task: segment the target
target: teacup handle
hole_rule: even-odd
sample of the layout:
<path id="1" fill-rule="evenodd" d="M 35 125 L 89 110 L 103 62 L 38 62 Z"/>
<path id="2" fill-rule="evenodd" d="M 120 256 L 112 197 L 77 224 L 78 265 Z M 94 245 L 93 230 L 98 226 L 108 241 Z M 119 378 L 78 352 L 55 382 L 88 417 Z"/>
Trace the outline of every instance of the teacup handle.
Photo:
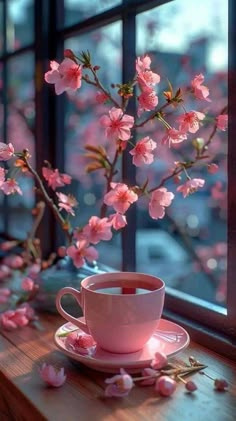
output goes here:
<path id="1" fill-rule="evenodd" d="M 61 304 L 61 300 L 64 295 L 69 294 L 73 295 L 76 300 L 82 309 L 81 298 L 81 292 L 71 287 L 65 287 L 61 289 L 57 292 L 56 299 L 56 306 L 58 311 L 62 316 L 64 318 L 73 324 L 78 327 L 86 333 L 88 334 L 90 333 L 87 325 L 81 320 L 74 317 L 68 313 L 64 310 Z"/>

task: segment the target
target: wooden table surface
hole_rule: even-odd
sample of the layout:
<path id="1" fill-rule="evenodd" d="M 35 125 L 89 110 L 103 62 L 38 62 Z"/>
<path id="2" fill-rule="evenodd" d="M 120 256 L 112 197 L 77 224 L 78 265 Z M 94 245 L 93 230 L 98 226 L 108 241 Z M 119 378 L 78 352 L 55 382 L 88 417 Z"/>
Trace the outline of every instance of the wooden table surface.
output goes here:
<path id="1" fill-rule="evenodd" d="M 214 421 L 236 421 L 236 368 L 235 363 L 220 356 L 195 343 L 191 343 L 187 349 L 177 356 L 186 362 L 191 354 L 209 367 L 205 370 L 213 377 L 226 378 L 230 385 L 229 392 L 218 392 L 214 390 L 212 381 L 198 373 L 194 374 L 192 378 L 198 386 L 198 390 L 193 394 L 185 393 L 184 385 L 179 384 L 175 393 L 172 397 L 164 398 L 155 395 L 153 387 L 144 387 L 136 386 L 126 398 L 104 398 L 104 379 L 111 375 L 94 371 L 82 365 L 75 366 L 72 361 L 65 356 L 54 346 L 53 335 L 55 331 L 63 322 L 59 316 L 46 314 L 39 316 L 44 330 L 39 330 L 29 327 L 10 332 L 2 332 L 0 339 L 0 421 L 36 421 L 40 420 L 59 421 L 154 421 L 197 421 L 201 420 Z M 38 374 L 38 369 L 43 362 L 55 364 L 59 367 L 64 365 L 67 376 L 67 382 L 60 388 L 49 388 L 44 385 Z"/>

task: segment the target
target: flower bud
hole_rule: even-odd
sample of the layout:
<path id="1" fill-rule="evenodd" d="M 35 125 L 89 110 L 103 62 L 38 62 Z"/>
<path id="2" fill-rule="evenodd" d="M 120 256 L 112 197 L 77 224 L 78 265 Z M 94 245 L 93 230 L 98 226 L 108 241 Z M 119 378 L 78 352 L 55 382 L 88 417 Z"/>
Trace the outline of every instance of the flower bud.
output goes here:
<path id="1" fill-rule="evenodd" d="M 202 138 L 195 138 L 194 140 L 193 138 L 192 144 L 194 148 L 198 151 L 199 151 L 203 148 L 204 144 L 204 139 Z"/>
<path id="2" fill-rule="evenodd" d="M 228 388 L 228 386 L 229 386 L 227 381 L 223 379 L 215 379 L 214 383 L 215 387 L 216 390 L 221 391 L 226 391 L 224 390 Z"/>
<path id="3" fill-rule="evenodd" d="M 158 378 L 155 385 L 155 391 L 159 393 L 160 395 L 165 397 L 170 396 L 173 394 L 176 389 L 177 384 L 176 381 L 168 376 L 162 376 Z"/>
<path id="4" fill-rule="evenodd" d="M 192 392 L 196 390 L 197 390 L 197 385 L 192 381 L 187 381 L 187 383 L 185 385 L 186 390 L 190 392 Z"/>

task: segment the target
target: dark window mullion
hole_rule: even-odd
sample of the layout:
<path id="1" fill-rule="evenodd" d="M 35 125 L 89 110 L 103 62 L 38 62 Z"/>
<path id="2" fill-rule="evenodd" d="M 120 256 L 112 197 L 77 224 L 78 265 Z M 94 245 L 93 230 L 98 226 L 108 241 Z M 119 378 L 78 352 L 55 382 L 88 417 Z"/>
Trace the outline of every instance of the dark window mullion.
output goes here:
<path id="1" fill-rule="evenodd" d="M 3 112 L 3 138 L 6 143 L 8 132 L 7 128 L 8 108 L 7 100 L 8 84 L 8 83 L 7 60 L 8 59 L 3 59 L 3 72 L 2 76 L 3 80 L 3 85 L 4 89 L 2 90 Z M 3 55 L 6 55 L 7 45 L 7 41 L 6 37 L 7 33 L 7 6 L 6 1 L 3 1 Z M 4 195 L 3 203 L 4 211 L 3 217 L 4 229 L 4 233 L 8 232 L 8 228 L 9 224 L 7 208 L 8 206 L 8 200 L 6 195 Z"/>
<path id="2" fill-rule="evenodd" d="M 123 13 L 123 37 L 122 44 L 123 56 L 122 54 L 123 73 L 122 78 L 125 83 L 133 79 L 135 73 L 136 41 L 135 14 L 131 12 L 126 8 Z M 136 233 L 136 204 L 133 204 L 127 213 L 127 220 L 128 224 L 124 230 L 122 230 L 122 269 L 125 271 L 133 271 L 136 267 L 136 249 L 135 245 Z M 130 186 L 134 186 L 136 183 L 136 175 L 135 166 L 131 164 L 131 156 L 127 151 L 132 148 L 128 144 L 126 152 L 123 156 L 122 166 L 123 178 L 125 182 Z M 131 115 L 135 115 L 135 101 L 134 97 L 130 102 L 126 112 Z M 131 141 L 135 142 L 135 133 Z M 129 3 L 124 0 L 124 4 Z"/>

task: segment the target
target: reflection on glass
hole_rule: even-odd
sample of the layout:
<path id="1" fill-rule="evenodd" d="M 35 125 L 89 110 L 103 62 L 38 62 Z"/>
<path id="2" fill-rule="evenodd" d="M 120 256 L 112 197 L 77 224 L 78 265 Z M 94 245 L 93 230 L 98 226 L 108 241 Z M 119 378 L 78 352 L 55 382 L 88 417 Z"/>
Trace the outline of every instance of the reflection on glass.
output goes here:
<path id="1" fill-rule="evenodd" d="M 92 16 L 105 11 L 111 8 L 120 4 L 121 0 L 79 0 L 81 1 L 75 0 L 64 0 L 65 14 L 65 25 L 68 26 L 77 23 L 86 19 Z"/>
<path id="2" fill-rule="evenodd" d="M 32 43 L 34 35 L 34 0 L 9 0 L 5 3 L 7 3 L 7 51 L 13 51 L 26 45 Z"/>
<path id="3" fill-rule="evenodd" d="M 99 215 L 99 210 L 102 203 L 102 197 L 105 186 L 105 179 L 102 170 L 95 173 L 87 174 L 85 168 L 89 162 L 84 156 L 84 147 L 86 144 L 95 145 L 101 144 L 108 150 L 111 157 L 113 156 L 114 150 L 111 144 L 105 137 L 104 132 L 99 123 L 99 117 L 108 112 L 109 106 L 99 103 L 96 97 L 98 89 L 83 82 L 81 88 L 74 94 L 68 94 L 66 118 L 66 172 L 73 176 L 76 181 L 74 185 L 74 194 L 79 202 L 79 207 L 77 213 L 77 217 L 72 221 L 75 226 L 81 226 L 86 223 L 91 215 Z M 103 85 L 109 88 L 112 82 L 121 83 L 121 24 L 118 22 L 102 29 L 87 33 L 83 36 L 72 38 L 67 41 L 65 47 L 71 49 L 78 55 L 81 50 L 85 51 L 89 50 L 92 58 L 92 65 L 102 66 L 98 72 L 99 77 Z M 100 242 L 97 248 L 99 252 L 99 260 L 113 267 L 119 267 L 121 258 L 119 244 L 120 240 L 119 235 L 114 235 L 113 242 Z M 84 75 L 90 71 L 83 70 Z M 107 253 L 109 253 L 109 261 L 107 261 Z"/>
<path id="4" fill-rule="evenodd" d="M 17 150 L 21 150 L 24 148 L 28 148 L 32 156 L 32 163 L 34 163 L 35 152 L 34 149 L 34 116 L 35 112 L 34 103 L 34 58 L 33 53 L 26 53 L 18 56 L 9 60 L 7 69 L 9 77 L 8 82 L 8 118 L 7 122 L 8 136 L 8 142 L 12 142 Z M 23 177 L 16 177 L 23 191 L 23 195 L 12 195 L 8 197 L 9 213 L 9 234 L 13 236 L 24 238 L 26 232 L 28 232 L 31 224 L 31 214 L 30 210 L 34 204 L 33 179 L 24 175 Z"/>
<path id="5" fill-rule="evenodd" d="M 138 213 L 139 227 L 137 234 L 137 271 L 149 271 L 163 278 L 168 286 L 217 304 L 224 305 L 226 293 L 226 278 L 227 228 L 226 224 L 227 160 L 227 135 L 217 131 L 207 152 L 219 166 L 220 170 L 215 174 L 210 174 L 207 170 L 207 165 L 191 170 L 191 178 L 204 178 L 206 181 L 204 189 L 184 199 L 180 193 L 176 192 L 176 184 L 170 182 L 165 186 L 175 194 L 175 199 L 169 207 L 163 220 L 152 221 L 141 206 Z M 193 0 L 177 0 L 141 14 L 137 16 L 137 56 L 148 52 L 152 58 L 153 70 L 161 76 L 160 90 L 168 90 L 167 79 L 170 80 L 175 90 L 179 87 L 184 86 L 200 73 L 204 73 L 206 85 L 210 88 L 211 103 L 190 99 L 185 102 L 185 107 L 188 111 L 193 110 L 205 112 L 210 109 L 209 117 L 213 120 L 215 116 L 219 115 L 227 103 L 227 2 L 208 0 L 197 2 Z M 141 136 L 149 134 L 158 145 L 157 152 L 157 161 L 146 170 L 139 171 L 137 177 L 140 184 L 147 176 L 156 186 L 174 162 L 193 155 L 191 142 L 196 135 L 188 135 L 188 142 L 180 148 L 170 148 L 166 145 L 161 145 L 160 141 L 165 133 L 165 129 L 158 123 L 142 131 Z M 197 137 L 208 139 L 212 129 L 206 122 L 197 133 Z M 166 119 L 174 126 L 174 121 L 169 114 Z M 159 105 L 164 104 L 164 98 L 159 96 Z M 187 181 L 183 175 L 181 182 Z M 201 15 L 201 20 L 195 17 Z M 179 113 L 184 113 L 180 108 Z"/>

